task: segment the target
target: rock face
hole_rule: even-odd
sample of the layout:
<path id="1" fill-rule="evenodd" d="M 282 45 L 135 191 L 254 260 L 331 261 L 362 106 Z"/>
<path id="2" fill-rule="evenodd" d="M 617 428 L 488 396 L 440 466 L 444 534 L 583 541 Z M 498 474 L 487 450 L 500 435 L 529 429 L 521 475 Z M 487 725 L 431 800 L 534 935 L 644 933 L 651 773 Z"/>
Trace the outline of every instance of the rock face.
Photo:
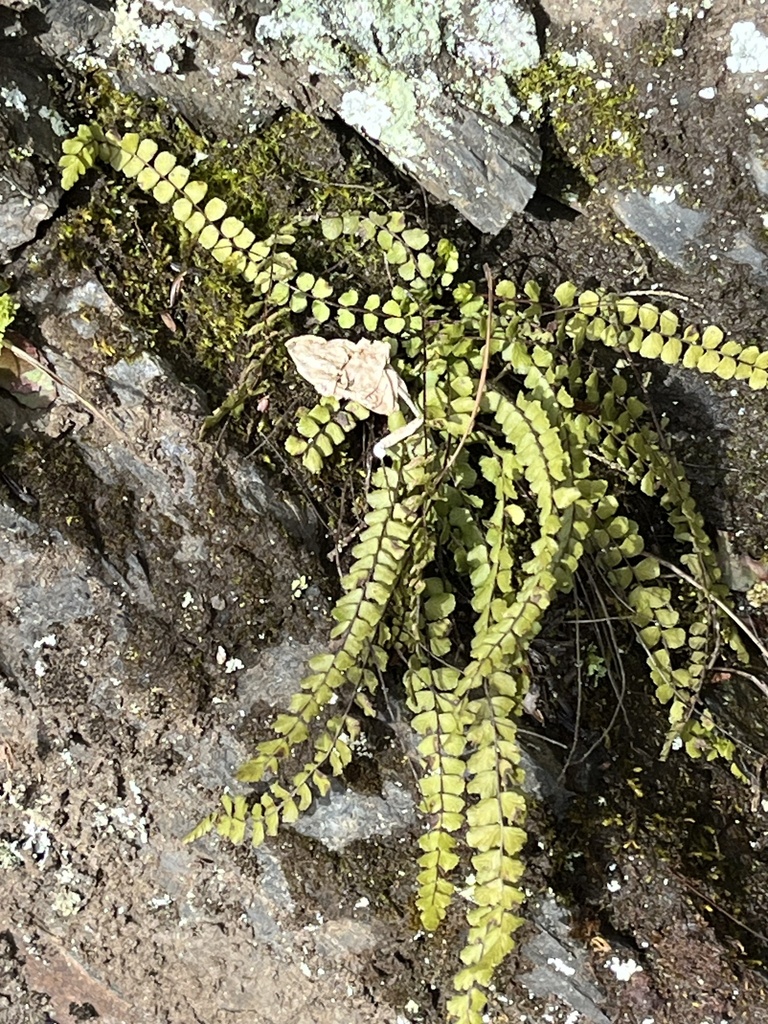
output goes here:
<path id="1" fill-rule="evenodd" d="M 511 216 L 523 209 L 533 193 L 539 165 L 539 144 L 531 129 L 515 123 L 521 109 L 507 87 L 507 79 L 538 63 L 539 50 L 532 13 L 514 2 L 465 4 L 447 0 L 414 6 L 408 3 L 306 3 L 284 0 L 256 21 L 255 38 L 264 49 L 258 56 L 290 69 L 289 80 L 317 95 L 331 110 L 377 145 L 395 165 L 407 171 L 440 201 L 450 203 L 479 230 L 495 234 L 506 226 Z M 298 98 L 295 88 L 288 86 L 286 93 L 294 104 Z"/>
<path id="2" fill-rule="evenodd" d="M 209 125 L 258 125 L 275 109 L 275 96 L 283 103 L 337 116 L 361 133 L 440 201 L 451 204 L 482 232 L 498 233 L 533 196 L 541 150 L 534 131 L 519 120 L 520 108 L 507 86 L 507 78 L 535 65 L 540 54 L 531 11 L 513 1 L 464 4 L 449 0 L 419 6 L 381 3 L 304 5 L 287 0 L 264 13 L 263 4 L 243 5 L 246 18 L 230 19 L 224 3 L 178 10 L 139 0 L 117 2 L 114 19 L 82 0 L 66 0 L 51 7 L 49 28 L 39 39 L 45 52 L 56 59 L 88 66 L 117 64 L 116 73 L 122 87 L 166 96 L 188 116 Z"/>
<path id="3" fill-rule="evenodd" d="M 347 920 L 286 930 L 288 915 L 295 911 L 280 858 L 266 850 L 254 860 L 251 883 L 241 879 L 234 861 L 225 869 L 178 840 L 232 779 L 232 769 L 249 754 L 246 717 L 285 703 L 301 677 L 305 660 L 325 645 L 328 604 L 315 584 L 293 598 L 293 579 L 303 574 L 321 578 L 306 547 L 316 545 L 317 522 L 297 504 L 283 505 L 254 467 L 232 455 L 219 462 L 197 439 L 205 408 L 200 395 L 181 385 L 161 362 L 148 354 L 106 369 L 100 407 L 120 435 L 99 420 L 94 430 L 83 429 L 86 417 L 63 396 L 50 414 L 29 413 L 5 396 L 0 402 L 0 419 L 35 452 L 14 491 L 0 498 L 0 614 L 2 621 L 0 703 L 0 771 L 12 767 L 1 811 L 0 1014 L 7 1023 L 42 1021 L 45 1006 L 58 1022 L 75 1022 L 84 1011 L 112 1024 L 190 1020 L 203 1005 L 205 1022 L 223 1021 L 235 1009 L 258 1020 L 268 999 L 271 1021 L 388 1021 L 362 997 L 353 963 L 385 938 L 350 899 Z M 87 275 L 71 279 L 50 267 L 21 286 L 25 306 L 35 311 L 44 340 L 66 349 L 66 357 L 50 353 L 55 370 L 79 391 L 87 392 L 92 342 L 118 326 L 118 311 L 99 284 Z M 399 789 L 400 809 L 385 816 L 386 802 L 345 797 L 335 814 L 332 799 L 324 809 L 324 837 L 339 850 L 356 837 L 347 816 L 359 814 L 365 836 L 403 830 L 413 812 L 411 796 Z M 240 908 L 223 934 L 211 912 L 228 889 Z M 133 948 L 139 935 L 142 964 L 152 965 L 153 981 L 137 979 Z M 32 778 L 45 779 L 46 798 L 32 798 L 27 788 Z M 33 940 L 26 925 L 32 913 L 42 929 Z"/>
<path id="4" fill-rule="evenodd" d="M 0 1018 L 10 1024 L 68 1023 L 97 1016 L 107 1024 L 220 1024 L 237 1013 L 260 1024 L 438 1022 L 435 998 L 455 970 L 450 938 L 417 936 L 412 926 L 415 818 L 406 739 L 364 756 L 364 785 L 332 793 L 314 816 L 257 853 L 206 842 L 188 849 L 179 839 L 232 779 L 268 720 L 295 689 L 307 657 L 325 645 L 329 604 L 319 522 L 299 492 L 287 499 L 254 462 L 198 439 L 207 401 L 152 352 L 116 362 L 102 355 L 124 327 L 117 302 L 90 273 L 74 275 L 51 254 L 60 191 L 55 166 L 63 125 L 49 73 L 73 96 L 83 87 L 84 69 L 100 68 L 117 87 L 164 97 L 199 127 L 221 136 L 256 131 L 284 102 L 341 119 L 484 233 L 504 232 L 479 255 L 516 277 L 634 289 L 653 285 L 691 297 L 690 319 L 711 319 L 764 343 L 768 206 L 768 27 L 764 4 L 718 0 L 689 10 L 658 0 L 545 0 L 538 32 L 528 8 L 511 1 L 335 4 L 118 0 L 114 6 L 82 0 L 0 2 L 0 260 L 53 367 L 111 419 L 119 433 L 92 419 L 66 390 L 48 413 L 2 400 L 0 540 Z M 533 1021 L 681 1024 L 768 1020 L 768 995 L 748 964 L 766 955 L 757 944 L 736 964 L 728 951 L 757 939 L 767 886 L 760 874 L 768 808 L 757 787 L 751 809 L 716 768 L 688 776 L 676 765 L 660 769 L 641 728 L 608 748 L 565 791 L 559 763 L 538 754 L 526 769 L 553 828 L 530 851 L 532 889 L 569 891 L 576 904 L 572 921 L 550 895 L 532 902 L 516 968 L 498 979 L 496 1012 Z M 671 372 L 656 388 L 711 522 L 764 555 L 767 464 L 764 398 Z M 691 885 L 664 862 L 668 834 L 632 832 L 670 792 L 683 794 L 667 813 L 695 857 L 732 881 L 722 917 L 694 895 L 711 877 L 693 872 Z M 533 195 L 541 144 L 530 124 L 557 99 L 551 80 L 517 100 L 507 78 L 536 70 L 540 56 L 558 70 L 563 111 L 545 123 L 543 179 L 577 166 L 590 171 L 591 190 Z M 630 158 L 611 103 L 620 87 L 639 130 Z M 754 723 L 766 718 L 759 698 L 742 724 L 747 744 L 765 749 Z M 622 745 L 642 762 L 611 773 L 612 758 Z M 630 787 L 653 794 L 652 806 L 620 797 Z M 750 933 L 723 929 L 751 909 Z M 697 816 L 705 806 L 716 816 L 697 832 Z M 739 800 L 748 807 L 739 823 L 727 812 Z"/>
<path id="5" fill-rule="evenodd" d="M 16 39 L 10 14 L 0 6 L 0 133 L 0 265 L 8 261 L 13 250 L 34 238 L 40 225 L 55 211 L 62 193 L 53 167 L 60 144 L 59 137 L 67 131 L 54 109 L 48 77 L 54 70 L 53 64 L 42 57 L 39 50 L 30 39 Z"/>

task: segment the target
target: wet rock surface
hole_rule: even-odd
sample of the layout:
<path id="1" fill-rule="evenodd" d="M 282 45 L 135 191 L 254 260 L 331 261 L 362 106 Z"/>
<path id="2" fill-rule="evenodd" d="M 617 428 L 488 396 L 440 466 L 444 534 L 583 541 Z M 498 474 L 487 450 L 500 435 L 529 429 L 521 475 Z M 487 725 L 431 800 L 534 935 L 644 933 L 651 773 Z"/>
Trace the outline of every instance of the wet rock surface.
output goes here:
<path id="1" fill-rule="evenodd" d="M 152 352 L 121 361 L 108 357 L 111 336 L 125 330 L 117 296 L 107 296 L 96 277 L 60 266 L 45 233 L 58 208 L 56 86 L 74 91 L 86 66 L 107 67 L 117 87 L 164 97 L 202 129 L 255 131 L 285 102 L 346 119 L 434 193 L 496 239 L 477 238 L 477 259 L 504 265 L 509 276 L 632 289 L 653 285 L 690 297 L 689 317 L 717 321 L 743 337 L 760 336 L 765 304 L 768 25 L 763 4 L 719 1 L 685 12 L 660 3 L 546 3 L 537 29 L 525 6 L 497 4 L 498 28 L 517 20 L 523 65 L 557 49 L 636 90 L 642 134 L 636 165 L 592 161 L 597 181 L 581 201 L 548 188 L 530 199 L 540 141 L 505 89 L 512 68 L 478 13 L 438 27 L 412 25 L 417 53 L 406 52 L 407 32 L 388 28 L 378 4 L 362 26 L 344 20 L 344 4 L 311 13 L 328 62 L 298 48 L 297 4 L 115 4 L 62 0 L 39 10 L 31 3 L 0 4 L 0 251 L 35 334 L 58 374 L 100 408 L 116 429 L 93 417 L 65 390 L 50 412 L 32 412 L 2 399 L 3 465 L 10 479 L 0 498 L 0 1016 L 11 1024 L 81 1021 L 217 1024 L 238 1015 L 261 1024 L 440 1020 L 440 995 L 454 970 L 461 912 L 435 937 L 419 936 L 412 925 L 416 822 L 407 744 L 382 725 L 356 786 L 334 792 L 294 831 L 254 853 L 207 841 L 187 848 L 180 839 L 226 787 L 274 710 L 283 706 L 303 673 L 304 660 L 325 645 L 332 588 L 323 527 L 309 504 L 241 454 L 198 439 L 208 400 Z M 542 799 L 532 827 L 529 920 L 514 958 L 498 979 L 491 1018 L 551 1024 L 760 1024 L 768 1019 L 766 984 L 766 800 L 759 788 L 738 787 L 723 769 L 656 762 L 663 725 L 639 682 L 623 726 L 563 778 L 563 758 L 536 746 L 528 769 L 533 793 Z M 711 523 L 764 554 L 765 397 L 671 373 L 655 387 Z M 759 754 L 764 700 L 733 699 L 734 683 L 715 702 Z M 377 73 L 366 79 L 362 48 L 366 36 L 376 49 Z M 427 90 L 436 67 L 451 88 L 437 99 Z M 477 73 L 499 91 L 458 92 Z M 393 138 L 409 110 L 416 143 Z M 543 706 L 553 739 L 563 715 L 563 709 Z M 544 139 L 544 172 L 559 152 Z"/>

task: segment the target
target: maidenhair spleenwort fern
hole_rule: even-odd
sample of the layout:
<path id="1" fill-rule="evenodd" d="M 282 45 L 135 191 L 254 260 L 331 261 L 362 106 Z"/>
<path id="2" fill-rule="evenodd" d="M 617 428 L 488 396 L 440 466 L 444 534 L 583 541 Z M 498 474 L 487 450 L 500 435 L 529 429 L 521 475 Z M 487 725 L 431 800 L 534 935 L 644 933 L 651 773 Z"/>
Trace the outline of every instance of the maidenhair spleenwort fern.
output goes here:
<path id="1" fill-rule="evenodd" d="M 424 427 L 373 472 L 364 521 L 333 614 L 330 652 L 313 658 L 299 690 L 237 777 L 257 786 L 256 795 L 229 796 L 188 835 L 193 840 L 213 830 L 237 843 L 249 832 L 255 845 L 297 819 L 349 764 L 363 717 L 372 714 L 381 679 L 389 672 L 401 678 L 418 745 L 420 807 L 426 827 L 420 838 L 417 908 L 426 930 L 438 927 L 455 895 L 456 873 L 469 856 L 472 877 L 466 937 L 447 1012 L 459 1024 L 479 1024 L 494 974 L 511 949 L 519 918 L 525 810 L 516 723 L 529 682 L 528 651 L 554 598 L 572 587 L 582 557 L 590 556 L 604 575 L 606 596 L 635 629 L 658 700 L 669 708 L 669 729 L 662 756 L 682 744 L 691 756 L 733 760 L 733 746 L 718 734 L 710 716 L 699 716 L 700 696 L 716 644 L 728 643 L 740 659 L 745 653 L 719 603 L 728 595 L 684 474 L 616 364 L 593 358 L 597 346 L 764 387 L 768 381 L 768 353 L 727 340 L 717 328 L 681 330 L 676 313 L 628 298 L 561 284 L 545 311 L 533 281 L 520 293 L 510 280 L 454 283 L 460 260 L 451 242 L 408 227 L 402 213 L 362 213 L 301 218 L 259 239 L 154 141 L 90 126 L 64 144 L 64 185 L 68 188 L 100 157 L 170 209 L 186 240 L 196 240 L 225 270 L 252 283 L 261 317 L 282 308 L 296 333 L 333 321 L 332 332 L 390 338 L 393 363 L 424 415 Z M 366 410 L 325 397 L 302 415 L 287 449 L 315 474 L 344 446 Z M 339 244 L 371 247 L 383 257 L 395 282 L 385 295 L 335 272 L 323 277 L 297 265 L 297 239 L 312 233 L 323 237 L 331 267 Z M 622 503 L 632 487 L 660 501 L 696 592 L 666 577 Z M 469 631 L 454 635 L 458 610 Z M 298 772 L 284 768 L 305 750 Z"/>

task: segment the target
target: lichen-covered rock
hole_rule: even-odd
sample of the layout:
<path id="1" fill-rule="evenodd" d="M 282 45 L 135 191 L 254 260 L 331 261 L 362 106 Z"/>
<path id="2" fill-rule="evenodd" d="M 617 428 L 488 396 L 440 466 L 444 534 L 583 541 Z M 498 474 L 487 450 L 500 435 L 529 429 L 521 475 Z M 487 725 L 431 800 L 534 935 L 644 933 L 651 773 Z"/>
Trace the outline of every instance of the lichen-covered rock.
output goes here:
<path id="1" fill-rule="evenodd" d="M 198 444 L 201 395 L 181 386 L 151 354 L 108 366 L 95 321 L 119 315 L 93 277 L 71 282 L 62 298 L 45 293 L 51 268 L 34 269 L 35 245 L 21 295 L 68 380 L 91 395 L 138 443 L 139 457 L 65 398 L 45 416 L 6 405 L 9 425 L 28 432 L 8 470 L 42 512 L 2 491 L 0 597 L 5 605 L 0 696 L 0 767 L 3 773 L 0 1004 L 14 1024 L 92 1012 L 108 1020 L 227 1021 L 233 1012 L 295 1024 L 413 1019 L 439 1021 L 434 995 L 456 967 L 444 958 L 457 943 L 414 938 L 407 916 L 412 897 L 411 855 L 402 836 L 380 843 L 344 826 L 348 797 L 332 792 L 311 837 L 291 834 L 253 856 L 213 846 L 182 848 L 178 839 L 222 788 L 302 672 L 300 662 L 323 640 L 321 590 L 313 583 L 297 600 L 283 583 L 315 556 L 317 527 L 301 506 L 279 501 L 254 462 Z M 702 302 L 693 315 L 728 322 L 744 340 L 763 324 L 766 214 L 766 26 L 760 4 L 717 1 L 691 10 L 657 0 L 628 5 L 615 0 L 544 0 L 549 23 L 539 35 L 557 82 L 560 118 L 553 117 L 555 92 L 533 88 L 523 118 L 547 110 L 547 179 L 558 160 L 589 176 L 590 190 L 552 193 L 573 207 L 538 204 L 481 256 L 516 278 L 578 279 L 631 290 L 655 283 Z M 529 134 L 514 140 L 515 100 L 536 60 L 528 32 L 519 70 L 487 42 L 504 21 L 480 23 L 477 6 L 461 30 L 432 32 L 432 5 L 401 16 L 402 38 L 377 17 L 356 28 L 387 56 L 389 105 L 364 84 L 365 60 L 348 81 L 297 56 L 303 33 L 280 35 L 273 20 L 296 6 L 213 2 L 171 6 L 163 0 L 119 0 L 114 11 L 80 0 L 47 5 L 48 30 L 42 34 L 31 2 L 12 3 L 0 42 L 0 115 L 17 129 L 37 122 L 14 55 L 24 37 L 53 58 L 74 95 L 84 65 L 108 65 L 114 84 L 161 96 L 219 137 L 257 124 L 283 100 L 340 114 L 385 150 L 387 129 L 414 115 L 426 146 L 458 175 L 454 196 L 437 174 L 428 187 L 492 230 L 531 191 L 502 166 L 491 189 L 483 176 L 492 157 L 536 167 Z M 692 1024 L 706 1018 L 763 1019 L 768 997 L 742 958 L 739 979 L 730 973 L 713 926 L 718 916 L 667 877 L 668 851 L 713 863 L 726 880 L 728 913 L 753 926 L 763 911 L 759 832 L 739 831 L 732 809 L 742 800 L 718 775 L 657 765 L 654 739 L 613 730 L 603 746 L 601 725 L 586 761 L 567 781 L 580 793 L 563 793 L 526 765 L 559 829 L 529 851 L 531 887 L 572 893 L 599 985 L 588 967 L 583 939 L 565 941 L 551 902 L 530 903 L 533 939 L 521 952 L 522 988 L 510 972 L 498 979 L 499 1013 L 568 1019 L 573 1014 Z M 673 370 L 660 388 L 678 442 L 694 431 L 701 446 L 687 457 L 692 478 L 714 524 L 758 534 L 765 506 L 764 404 L 732 383 L 684 390 Z M 355 795 L 355 824 L 409 824 L 410 802 L 380 800 L 391 792 L 391 773 Z M 40 169 L 55 147 L 39 138 L 12 168 L 16 183 L 39 203 Z M 429 104 L 430 70 L 444 86 L 471 65 L 482 69 L 449 112 Z M 764 746 L 759 692 L 742 730 L 748 744 Z M 634 696 L 622 693 L 617 719 L 650 727 Z M 646 830 L 667 819 L 675 831 L 651 857 Z M 733 679 L 714 711 L 734 729 Z M 323 38 L 344 50 L 346 6 Z M 226 600 L 236 574 L 252 584 L 241 603 Z M 404 54 L 424 23 L 423 46 L 410 66 Z M 27 208 L 22 202 L 7 216 L 14 229 Z M 680 794 L 681 804 L 657 807 L 664 794 Z M 695 833 L 701 807 L 715 815 Z M 407 74 L 426 91 L 408 93 Z M 296 555 L 285 534 L 308 549 Z M 599 680 L 586 673 L 590 699 Z"/>
<path id="2" fill-rule="evenodd" d="M 59 138 L 67 131 L 53 110 L 49 76 L 53 68 L 24 37 L 17 15 L 0 7 L 0 265 L 7 262 L 15 249 L 34 238 L 41 224 L 55 212 L 61 194 L 56 166 Z"/>
<path id="3" fill-rule="evenodd" d="M 532 13 L 512 0 L 501 3 L 484 2 L 468 6 L 449 0 L 422 5 L 390 4 L 372 0 L 362 4 L 285 0 L 256 22 L 256 39 L 277 61 L 289 64 L 296 82 L 305 84 L 340 117 L 376 144 L 396 165 L 413 174 L 438 200 L 450 203 L 482 231 L 497 233 L 522 209 L 532 195 L 539 164 L 539 145 L 533 132 L 516 121 L 520 108 L 507 85 L 507 78 L 535 64 L 540 56 Z"/>

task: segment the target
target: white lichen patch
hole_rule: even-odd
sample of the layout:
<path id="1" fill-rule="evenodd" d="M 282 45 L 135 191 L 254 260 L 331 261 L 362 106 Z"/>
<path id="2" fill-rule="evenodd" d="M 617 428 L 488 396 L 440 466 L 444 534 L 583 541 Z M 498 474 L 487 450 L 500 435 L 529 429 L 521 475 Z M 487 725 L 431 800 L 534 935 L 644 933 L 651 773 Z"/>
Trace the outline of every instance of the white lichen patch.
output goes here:
<path id="1" fill-rule="evenodd" d="M 730 53 L 726 60 L 726 65 L 729 71 L 740 74 L 756 74 L 768 71 L 768 36 L 759 31 L 753 21 L 739 21 L 732 25 L 730 35 Z"/>
<path id="2" fill-rule="evenodd" d="M 389 124 L 393 121 L 394 115 L 388 104 L 371 90 L 365 89 L 353 89 L 344 93 L 339 108 L 339 114 L 343 120 L 353 127 L 359 130 L 364 129 L 369 138 L 377 142 Z"/>
<path id="3" fill-rule="evenodd" d="M 71 132 L 71 128 L 56 111 L 46 106 L 41 106 L 38 110 L 38 115 L 43 119 L 49 121 L 55 134 L 60 137 L 64 137 Z"/>
<path id="4" fill-rule="evenodd" d="M 574 54 L 562 51 L 557 54 L 557 60 L 560 66 L 567 68 L 577 68 L 586 71 L 593 72 L 597 71 L 597 65 L 591 54 L 586 49 L 582 49 Z"/>
<path id="5" fill-rule="evenodd" d="M 572 976 L 576 973 L 575 969 L 567 964 L 560 957 L 549 957 L 547 960 L 547 964 L 553 967 L 556 972 L 561 973 L 568 977 Z"/>
<path id="6" fill-rule="evenodd" d="M 461 21 L 457 30 L 456 23 L 450 24 L 445 33 L 444 45 L 455 54 L 463 75 L 467 80 L 467 90 L 481 112 L 496 119 L 503 124 L 510 124 L 520 114 L 520 106 L 507 90 L 506 79 L 536 65 L 539 59 L 539 47 L 535 34 L 530 32 L 526 14 L 513 3 L 491 0 L 473 7 L 465 21 Z"/>
<path id="7" fill-rule="evenodd" d="M 674 203 L 683 190 L 681 185 L 670 186 L 662 185 L 653 185 L 648 193 L 648 197 L 655 205 L 666 205 Z"/>
<path id="8" fill-rule="evenodd" d="M 33 810 L 28 809 L 27 813 L 29 817 L 23 826 L 24 838 L 20 845 L 22 850 L 32 853 L 40 869 L 44 867 L 52 846 L 51 836 L 47 824 L 43 824 Z"/>
<path id="9" fill-rule="evenodd" d="M 528 20 L 526 14 L 513 4 L 502 0 L 492 0 L 473 6 L 466 23 L 462 24 L 461 33 L 455 37 L 457 52 L 478 69 L 484 67 L 498 71 L 506 75 L 512 75 L 537 64 L 539 57 L 539 49 L 535 35 L 528 32 Z"/>
<path id="10" fill-rule="evenodd" d="M 603 965 L 614 974 L 618 981 L 629 981 L 634 974 L 641 972 L 643 969 L 631 958 L 625 961 L 620 960 L 618 956 L 613 956 Z"/>
<path id="11" fill-rule="evenodd" d="M 162 895 L 154 896 L 147 901 L 147 906 L 152 910 L 160 909 L 171 905 L 173 901 L 173 897 L 167 893 L 163 893 Z"/>
<path id="12" fill-rule="evenodd" d="M 215 30 L 225 24 L 224 19 L 218 18 L 209 10 L 201 10 L 198 15 L 198 19 L 203 26 L 211 30 Z"/>
<path id="13" fill-rule="evenodd" d="M 255 65 L 250 62 L 240 61 L 232 62 L 232 69 L 237 73 L 245 77 L 252 77 L 256 75 Z"/>
<path id="14" fill-rule="evenodd" d="M 117 49 L 123 46 L 133 47 L 140 46 L 152 60 L 154 69 L 159 73 L 178 69 L 169 52 L 182 43 L 182 38 L 174 21 L 166 18 L 161 24 L 147 24 L 143 19 L 143 5 L 141 0 L 117 0 L 112 37 L 113 46 Z"/>
<path id="15" fill-rule="evenodd" d="M 196 18 L 195 12 L 189 7 L 182 5 L 173 3 L 172 0 L 147 0 L 158 12 L 173 14 L 187 21 L 193 22 Z M 206 12 L 201 12 L 198 16 L 202 22 L 202 14 Z"/>
<path id="16" fill-rule="evenodd" d="M 81 896 L 73 890 L 66 888 L 56 893 L 52 902 L 52 908 L 56 914 L 62 917 L 68 917 L 73 916 L 78 912 L 83 901 Z"/>
<path id="17" fill-rule="evenodd" d="M 196 5 L 197 9 L 168 0 L 117 0 L 111 39 L 114 51 L 124 47 L 143 50 L 156 73 L 178 72 L 177 54 L 173 52 L 185 43 L 186 35 L 186 24 L 196 23 L 205 30 L 215 31 L 225 24 L 224 20 L 216 16 L 210 9 Z"/>
<path id="18" fill-rule="evenodd" d="M 147 818 L 142 814 L 137 815 L 120 804 L 109 808 L 104 805 L 98 805 L 92 816 L 92 827 L 97 831 L 110 835 L 117 833 L 139 845 L 146 845 L 149 839 Z M 136 802 L 140 803 L 137 794 L 134 790 L 133 795 Z"/>
<path id="19" fill-rule="evenodd" d="M 29 110 L 25 94 L 14 85 L 9 88 L 5 87 L 0 87 L 0 99 L 5 107 L 13 109 L 22 114 L 26 120 L 29 116 Z"/>
<path id="20" fill-rule="evenodd" d="M 341 117 L 370 137 L 398 151 L 416 145 L 405 140 L 412 131 L 411 117 L 417 108 L 423 118 L 426 109 L 443 90 L 432 69 L 438 57 L 449 70 L 446 77 L 451 93 L 469 108 L 508 124 L 520 111 L 508 89 L 505 78 L 537 63 L 540 54 L 532 15 L 512 2 L 481 0 L 467 12 L 460 0 L 435 0 L 423 5 L 372 0 L 325 9 L 302 0 L 282 0 L 271 13 L 259 19 L 255 37 L 262 42 L 278 42 L 284 55 L 305 62 L 313 73 L 331 77 L 343 90 Z"/>

